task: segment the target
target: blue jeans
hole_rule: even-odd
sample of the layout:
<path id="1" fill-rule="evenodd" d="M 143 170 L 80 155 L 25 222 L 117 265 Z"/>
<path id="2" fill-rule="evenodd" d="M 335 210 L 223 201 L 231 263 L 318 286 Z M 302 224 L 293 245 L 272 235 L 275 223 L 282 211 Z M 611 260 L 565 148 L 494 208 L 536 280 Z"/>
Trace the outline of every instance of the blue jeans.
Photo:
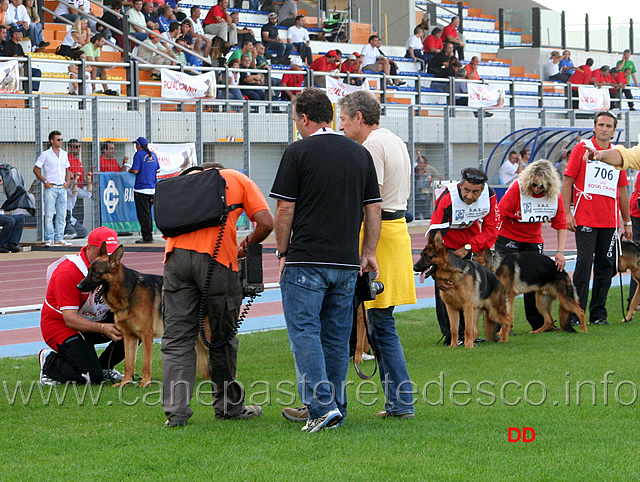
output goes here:
<path id="1" fill-rule="evenodd" d="M 347 414 L 346 408 L 347 404 L 345 384 L 349 363 L 349 340 L 353 322 L 353 301 L 357 271 L 350 270 L 309 266 L 290 267 L 286 266 L 280 282 L 282 295 L 283 309 L 288 331 L 290 346 L 294 355 L 299 394 L 302 401 L 309 409 L 309 418 L 319 418 L 337 407 L 345 418 Z"/>
<path id="2" fill-rule="evenodd" d="M 414 413 L 414 409 L 412 389 L 403 351 L 397 332 L 393 313 L 395 306 L 382 309 L 368 309 L 368 315 L 370 336 L 378 361 L 381 380 L 385 393 L 385 410 L 389 413 L 396 415 L 407 413 Z"/>
<path id="3" fill-rule="evenodd" d="M 0 214 L 0 227 L 2 228 L 0 231 L 0 247 L 7 249 L 9 245 L 19 245 L 22 234 L 25 221 L 25 216 L 21 214 L 15 215 L 8 215 Z"/>
<path id="4" fill-rule="evenodd" d="M 280 58 L 287 57 L 293 52 L 294 47 L 292 44 L 280 42 L 271 43 L 265 44 L 268 53 L 273 52 L 275 56 Z"/>
<path id="5" fill-rule="evenodd" d="M 44 237 L 45 241 L 51 240 L 55 242 L 59 242 L 63 241 L 66 216 L 67 192 L 64 187 L 53 187 L 44 190 L 44 206 L 45 216 Z M 55 215 L 55 237 L 54 235 L 53 216 Z"/>

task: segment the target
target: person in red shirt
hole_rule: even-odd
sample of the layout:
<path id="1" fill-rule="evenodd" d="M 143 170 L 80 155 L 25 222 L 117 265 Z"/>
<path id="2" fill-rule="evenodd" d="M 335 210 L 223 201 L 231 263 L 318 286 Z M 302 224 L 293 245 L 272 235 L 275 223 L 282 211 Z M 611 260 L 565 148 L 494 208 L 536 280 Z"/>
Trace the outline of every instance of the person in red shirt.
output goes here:
<path id="1" fill-rule="evenodd" d="M 448 188 L 440 196 L 436 202 L 435 208 L 431 218 L 430 230 L 440 230 L 443 235 L 443 240 L 445 247 L 461 258 L 471 259 L 472 253 L 488 249 L 494 245 L 498 235 L 496 220 L 496 195 L 493 189 L 487 184 L 487 175 L 479 168 L 466 168 L 461 171 L 462 181 L 454 188 Z M 440 296 L 439 289 L 435 286 L 436 312 L 441 331 L 445 338 L 445 346 L 450 345 L 450 337 L 449 320 L 445 305 Z M 460 334 L 464 334 L 464 317 L 461 311 L 460 316 Z"/>
<path id="2" fill-rule="evenodd" d="M 618 71 L 617 69 L 612 69 L 610 77 L 611 77 L 612 83 L 615 87 L 615 89 L 610 89 L 611 95 L 613 97 L 619 99 L 621 98 L 620 93 L 620 89 L 624 94 L 626 99 L 633 100 L 633 95 L 630 90 L 631 89 L 626 88 L 631 70 L 630 68 L 627 68 L 622 71 Z M 628 102 L 629 110 L 635 111 L 634 102 Z M 620 104 L 620 108 L 622 108 L 622 104 Z"/>
<path id="3" fill-rule="evenodd" d="M 355 52 L 349 56 L 346 61 L 342 63 L 340 70 L 341 73 L 360 74 L 362 73 L 362 65 L 363 57 L 359 53 Z M 363 84 L 364 78 L 349 78 L 349 84 L 358 86 Z"/>
<path id="4" fill-rule="evenodd" d="M 442 34 L 443 42 L 449 42 L 453 44 L 456 51 L 458 55 L 458 60 L 463 60 L 464 58 L 463 51 L 464 47 L 464 43 L 459 34 L 457 29 L 460 24 L 460 20 L 458 16 L 454 16 L 451 20 L 450 24 L 443 29 Z"/>
<path id="5" fill-rule="evenodd" d="M 51 349 L 42 349 L 39 356 L 41 372 L 39 382 L 45 386 L 59 382 L 100 383 L 105 380 L 121 381 L 123 376 L 112 368 L 124 359 L 124 347 L 120 331 L 113 322 L 113 316 L 101 296 L 95 292 L 90 293 L 82 292 L 77 288 L 78 283 L 87 275 L 90 264 L 98 257 L 101 245 L 106 244 L 107 252 L 111 254 L 119 246 L 116 232 L 106 227 L 98 227 L 89 234 L 87 245 L 76 255 L 64 256 L 47 268 L 47 290 L 41 313 L 41 332 L 44 340 Z M 98 358 L 94 345 L 106 343 L 112 341 Z"/>
<path id="6" fill-rule="evenodd" d="M 313 61 L 310 67 L 313 70 L 319 72 L 331 72 L 337 68 L 337 63 L 338 55 L 336 50 L 330 50 L 323 56 L 319 57 Z"/>
<path id="7" fill-rule="evenodd" d="M 305 75 L 301 74 L 295 74 L 287 73 L 283 75 L 280 86 L 293 88 L 295 87 L 300 88 L 303 86 Z M 304 62 L 298 57 L 293 57 L 291 60 L 291 69 L 295 72 L 304 71 Z M 300 90 L 288 90 L 283 92 L 283 99 L 293 101 L 295 97 L 300 93 Z"/>
<path id="8" fill-rule="evenodd" d="M 633 193 L 631 194 L 629 202 L 630 214 L 632 225 L 632 233 L 633 241 L 640 242 L 640 175 L 636 174 Z M 638 285 L 632 276 L 629 286 L 629 295 L 627 299 L 627 310 L 628 312 L 629 305 L 634 295 Z"/>
<path id="9" fill-rule="evenodd" d="M 600 69 L 593 71 L 591 81 L 593 84 L 599 87 L 612 85 L 613 80 L 610 76 L 610 69 L 608 65 L 603 65 Z"/>
<path id="10" fill-rule="evenodd" d="M 429 54 L 434 55 L 442 51 L 443 48 L 442 31 L 439 27 L 436 27 L 432 30 L 431 35 L 427 36 L 423 43 L 423 48 L 425 52 Z"/>
<path id="11" fill-rule="evenodd" d="M 72 173 L 76 174 L 76 176 L 78 187 L 84 187 L 84 171 L 81 160 L 79 159 L 81 148 L 80 140 L 75 139 L 71 139 L 68 143 L 68 155 L 70 166 L 69 168 Z"/>
<path id="12" fill-rule="evenodd" d="M 479 59 L 477 56 L 473 56 L 468 64 L 464 65 L 465 75 L 465 79 L 472 80 L 481 80 L 478 72 L 479 63 Z"/>
<path id="13" fill-rule="evenodd" d="M 567 220 L 567 228 L 575 234 L 577 257 L 573 280 L 580 302 L 581 308 L 586 312 L 591 272 L 593 266 L 593 285 L 589 310 L 590 324 L 608 325 L 607 317 L 606 300 L 615 266 L 615 260 L 613 254 L 620 213 L 624 222 L 624 237 L 630 240 L 632 236 L 628 193 L 626 187 L 628 183 L 625 171 L 618 171 L 613 167 L 599 161 L 586 164 L 583 160 L 586 145 L 597 150 L 611 149 L 611 141 L 617 126 L 617 117 L 611 112 L 603 111 L 596 114 L 594 121 L 594 137 L 577 144 L 571 154 L 564 173 L 562 193 Z M 577 319 L 572 315 L 572 324 L 577 324 Z M 570 208 L 573 200 L 573 212 Z"/>
<path id="14" fill-rule="evenodd" d="M 126 163 L 128 162 L 129 158 L 125 155 L 122 161 L 122 167 L 120 164 L 114 157 L 115 151 L 115 146 L 113 142 L 108 141 L 101 144 L 101 155 L 99 160 L 100 172 L 119 172 L 127 170 Z"/>
<path id="15" fill-rule="evenodd" d="M 568 81 L 573 84 L 591 84 L 593 75 L 591 68 L 594 62 L 592 58 L 588 58 L 585 64 L 577 68 Z M 577 87 L 574 88 L 577 89 Z"/>
<path id="16" fill-rule="evenodd" d="M 219 0 L 218 4 L 212 7 L 202 23 L 204 28 L 205 33 L 220 37 L 229 42 L 232 46 L 238 44 L 238 35 L 236 26 L 233 23 L 230 15 L 227 10 L 229 4 L 228 0 Z"/>
<path id="17" fill-rule="evenodd" d="M 496 251 L 503 254 L 531 251 L 543 254 L 542 223 L 550 221 L 557 234 L 558 245 L 555 260 L 559 271 L 565 268 L 564 252 L 566 237 L 566 216 L 561 191 L 561 181 L 551 162 L 544 160 L 538 160 L 528 165 L 520 174 L 517 181 L 513 182 L 498 204 L 498 236 L 495 247 Z M 536 308 L 535 293 L 526 293 L 524 297 L 525 315 L 533 331 L 543 326 L 545 320 Z"/>

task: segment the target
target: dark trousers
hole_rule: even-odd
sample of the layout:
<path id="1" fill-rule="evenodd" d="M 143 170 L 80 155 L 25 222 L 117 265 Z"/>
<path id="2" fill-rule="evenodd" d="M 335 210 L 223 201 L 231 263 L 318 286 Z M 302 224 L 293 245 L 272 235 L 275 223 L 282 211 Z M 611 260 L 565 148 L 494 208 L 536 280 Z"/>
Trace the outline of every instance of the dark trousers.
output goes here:
<path id="1" fill-rule="evenodd" d="M 579 298 L 581 308 L 586 311 L 589 289 L 589 280 L 593 266 L 593 284 L 589 309 L 589 318 L 590 322 L 607 319 L 606 301 L 611 282 L 615 269 L 615 242 L 616 228 L 595 228 L 584 226 L 577 226 L 575 234 L 577 253 L 577 260 L 573 278 L 573 282 Z"/>
<path id="2" fill-rule="evenodd" d="M 640 243 L 640 218 L 631 216 L 631 220 L 632 224 L 633 240 Z M 627 310 L 637 288 L 637 284 L 635 280 L 631 276 L 631 280 L 629 286 L 629 295 L 627 299 Z"/>
<path id="3" fill-rule="evenodd" d="M 198 314 L 203 286 L 211 256 L 190 250 L 174 249 L 167 257 L 164 269 L 163 300 L 165 332 L 162 339 L 163 409 L 171 422 L 184 422 L 194 413 L 189 406 L 195 384 L 196 364 L 195 342 L 198 335 Z M 236 325 L 242 300 L 242 292 L 237 273 L 228 268 L 216 263 L 208 291 L 208 315 L 214 343 L 218 343 L 226 339 Z M 217 418 L 228 418 L 240 414 L 244 408 L 244 390 L 241 384 L 235 380 L 237 361 L 238 339 L 235 335 L 228 344 L 216 349 L 210 349 L 211 380 L 213 384 L 213 404 Z"/>
<path id="4" fill-rule="evenodd" d="M 140 193 L 134 191 L 134 199 L 137 217 L 140 224 L 142 238 L 146 241 L 151 242 L 153 239 L 152 233 L 153 227 L 151 209 L 153 204 L 154 196 Z"/>
<path id="5" fill-rule="evenodd" d="M 311 47 L 307 46 L 305 42 L 302 42 L 294 44 L 295 49 L 298 51 L 300 56 L 303 61 L 307 63 L 309 67 L 313 61 L 312 52 Z"/>
<path id="6" fill-rule="evenodd" d="M 496 251 L 503 255 L 521 252 L 535 252 L 543 254 L 543 244 L 529 243 L 515 241 L 502 236 L 498 236 L 495 246 Z M 532 330 L 536 330 L 544 325 L 544 318 L 539 312 L 536 306 L 535 293 L 526 293 L 524 296 L 524 301 L 525 313 L 527 320 L 532 328 Z M 524 266 L 521 266 L 521 269 L 528 269 Z"/>
<path id="7" fill-rule="evenodd" d="M 22 236 L 25 220 L 25 216 L 21 214 L 15 215 L 8 215 L 0 214 L 0 238 L 0 247 L 7 249 L 9 245 L 18 245 Z"/>
<path id="8" fill-rule="evenodd" d="M 70 337 L 57 347 L 56 352 L 49 355 L 43 367 L 44 374 L 59 382 L 94 383 L 101 383 L 103 379 L 103 370 L 112 368 L 124 359 L 124 344 L 122 340 L 115 342 L 106 336 L 95 333 L 79 333 Z M 111 341 L 99 358 L 93 345 L 105 343 Z"/>

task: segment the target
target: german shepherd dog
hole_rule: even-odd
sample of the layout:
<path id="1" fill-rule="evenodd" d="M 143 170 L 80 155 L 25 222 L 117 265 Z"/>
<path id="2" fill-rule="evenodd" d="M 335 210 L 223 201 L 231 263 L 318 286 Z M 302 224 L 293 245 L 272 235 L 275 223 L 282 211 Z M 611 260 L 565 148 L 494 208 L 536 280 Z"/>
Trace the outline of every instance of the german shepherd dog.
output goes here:
<path id="1" fill-rule="evenodd" d="M 640 284 L 640 244 L 634 241 L 621 240 L 622 253 L 618 256 L 618 270 L 622 273 L 630 269 L 633 279 Z M 640 289 L 636 289 L 633 297 L 629 305 L 628 313 L 622 320 L 623 323 L 632 321 L 637 307 L 640 303 Z"/>
<path id="2" fill-rule="evenodd" d="M 496 323 L 501 323 L 500 342 L 507 342 L 511 327 L 511 321 L 508 315 L 508 304 L 504 288 L 495 274 L 477 262 L 464 260 L 447 250 L 443 243 L 442 236 L 439 230 L 428 234 L 428 241 L 418 261 L 414 266 L 414 271 L 422 273 L 421 279 L 432 274 L 446 307 L 450 323 L 451 339 L 451 347 L 457 346 L 459 327 L 459 311 L 463 310 L 465 321 L 464 348 L 474 348 L 474 341 L 478 335 L 478 320 L 481 310 L 484 314 L 485 337 L 495 342 L 495 333 Z"/>
<path id="3" fill-rule="evenodd" d="M 581 331 L 587 333 L 587 328 L 584 312 L 580 307 L 576 291 L 566 270 L 558 271 L 555 262 L 547 256 L 534 252 L 522 252 L 503 255 L 491 250 L 487 250 L 474 254 L 474 259 L 495 273 L 502 283 L 506 291 L 510 310 L 510 319 L 513 326 L 514 319 L 514 297 L 520 294 L 535 293 L 536 307 L 545 320 L 543 326 L 530 333 L 539 333 L 553 330 L 554 320 L 551 313 L 551 309 L 554 299 L 558 299 L 560 303 L 559 312 L 560 325 L 563 330 L 570 332 L 574 331 L 570 324 L 568 313 L 574 313 L 580 321 Z"/>
<path id="4" fill-rule="evenodd" d="M 121 244 L 111 255 L 107 254 L 106 243 L 103 242 L 100 248 L 99 255 L 90 266 L 87 275 L 76 287 L 85 293 L 98 289 L 95 295 L 101 295 L 114 315 L 115 323 L 121 332 L 124 340 L 125 356 L 125 372 L 123 380 L 113 386 L 132 384 L 135 367 L 138 339 L 143 343 L 143 368 L 140 386 L 145 387 L 149 385 L 151 380 L 151 367 L 154 337 L 162 337 L 164 330 L 162 311 L 162 292 L 163 276 L 140 273 L 123 265 L 121 261 L 125 248 Z M 200 377 L 209 378 L 209 362 L 208 349 L 199 342 L 197 348 L 197 366 Z"/>

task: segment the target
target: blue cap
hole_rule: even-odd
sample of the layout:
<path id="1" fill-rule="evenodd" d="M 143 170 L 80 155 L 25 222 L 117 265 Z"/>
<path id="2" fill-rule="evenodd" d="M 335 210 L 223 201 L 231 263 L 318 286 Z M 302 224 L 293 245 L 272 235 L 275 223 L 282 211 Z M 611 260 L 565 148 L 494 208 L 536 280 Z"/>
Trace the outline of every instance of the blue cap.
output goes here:
<path id="1" fill-rule="evenodd" d="M 139 137 L 134 141 L 132 141 L 140 146 L 140 147 L 145 148 L 148 146 L 148 141 L 143 137 Z"/>

